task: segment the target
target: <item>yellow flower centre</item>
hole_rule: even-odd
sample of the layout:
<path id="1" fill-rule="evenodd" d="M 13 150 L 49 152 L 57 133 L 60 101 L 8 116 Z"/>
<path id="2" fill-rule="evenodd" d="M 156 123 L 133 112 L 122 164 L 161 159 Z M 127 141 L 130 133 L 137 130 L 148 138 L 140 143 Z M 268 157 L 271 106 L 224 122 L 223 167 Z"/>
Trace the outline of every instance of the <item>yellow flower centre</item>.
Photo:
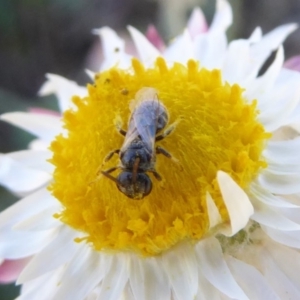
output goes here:
<path id="1" fill-rule="evenodd" d="M 168 67 L 163 59 L 159 58 L 154 67 L 145 69 L 139 61 L 134 59 L 130 70 L 111 69 L 97 75 L 94 85 L 88 85 L 88 96 L 83 98 L 72 97 L 78 109 L 66 111 L 63 117 L 68 136 L 59 135 L 52 144 L 53 157 L 51 161 L 55 166 L 54 180 L 50 187 L 53 194 L 63 205 L 64 210 L 56 215 L 61 221 L 86 234 L 85 241 L 90 244 L 98 251 L 133 251 L 146 256 L 157 255 L 183 240 L 196 242 L 208 233 L 209 222 L 206 204 L 206 192 L 210 193 L 218 208 L 224 222 L 228 222 L 228 214 L 222 198 L 216 178 L 217 171 L 222 170 L 228 173 L 245 191 L 261 169 L 267 166 L 261 155 L 266 139 L 271 137 L 257 120 L 258 113 L 255 100 L 250 101 L 243 98 L 243 90 L 240 86 L 223 83 L 220 70 L 200 69 L 196 61 L 190 61 L 185 65 L 175 63 L 172 67 Z M 167 150 L 179 163 L 162 155 L 157 155 L 155 167 L 157 171 L 163 178 L 162 182 L 156 180 L 152 174 L 148 172 L 153 184 L 152 192 L 141 200 L 132 200 L 120 192 L 113 181 L 104 176 L 97 178 L 97 172 L 107 154 L 112 150 L 121 148 L 125 138 L 116 130 L 116 120 L 122 120 L 126 131 L 130 113 L 130 103 L 138 91 L 145 87 L 157 89 L 159 99 L 168 110 L 170 119 L 169 124 L 180 120 L 171 135 L 156 143 Z M 117 154 L 101 168 L 106 170 L 121 163 Z M 110 174 L 116 178 L 122 170 L 116 170 Z"/>

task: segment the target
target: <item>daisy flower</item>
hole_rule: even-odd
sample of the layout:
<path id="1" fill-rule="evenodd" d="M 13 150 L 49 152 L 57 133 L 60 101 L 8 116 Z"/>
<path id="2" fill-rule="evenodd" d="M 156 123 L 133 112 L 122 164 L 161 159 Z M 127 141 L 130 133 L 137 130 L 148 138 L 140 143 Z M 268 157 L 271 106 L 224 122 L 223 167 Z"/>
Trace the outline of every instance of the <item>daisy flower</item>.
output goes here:
<path id="1" fill-rule="evenodd" d="M 264 36 L 258 27 L 249 38 L 227 42 L 225 33 L 232 20 L 231 8 L 225 0 L 218 0 L 214 18 L 209 28 L 191 34 L 188 28 L 168 46 L 159 50 L 135 28 L 128 27 L 139 57 L 133 58 L 124 52 L 124 43 L 112 29 L 106 27 L 95 31 L 102 39 L 105 58 L 98 73 L 89 72 L 95 82 L 85 88 L 56 75 L 48 75 L 48 80 L 41 90 L 41 94 L 57 93 L 63 117 L 37 112 L 26 113 L 16 112 L 2 115 L 2 119 L 26 130 L 37 136 L 30 149 L 1 156 L 1 183 L 15 193 L 26 197 L 2 213 L 0 217 L 0 258 L 13 260 L 32 256 L 16 282 L 23 285 L 19 299 L 128 299 L 132 300 L 151 299 L 300 299 L 300 293 L 300 220 L 299 216 L 300 194 L 300 138 L 281 138 L 281 131 L 292 123 L 299 108 L 300 90 L 300 73 L 283 68 L 284 58 L 283 41 L 297 27 L 293 24 L 280 26 Z M 164 133 L 165 138 L 154 143 L 170 152 L 172 159 L 158 154 L 155 168 L 162 178 L 159 182 L 148 172 L 153 184 L 151 193 L 142 199 L 130 199 L 120 191 L 120 169 L 100 177 L 101 171 L 120 165 L 120 160 L 116 154 L 102 166 L 103 162 L 110 151 L 121 148 L 126 138 L 119 133 L 127 130 L 130 115 L 138 107 L 139 97 L 146 92 L 166 109 L 169 121 Z M 259 73 L 266 60 L 274 50 L 276 54 L 273 61 L 263 74 Z M 136 164 L 131 173 L 140 176 L 141 171 Z"/>

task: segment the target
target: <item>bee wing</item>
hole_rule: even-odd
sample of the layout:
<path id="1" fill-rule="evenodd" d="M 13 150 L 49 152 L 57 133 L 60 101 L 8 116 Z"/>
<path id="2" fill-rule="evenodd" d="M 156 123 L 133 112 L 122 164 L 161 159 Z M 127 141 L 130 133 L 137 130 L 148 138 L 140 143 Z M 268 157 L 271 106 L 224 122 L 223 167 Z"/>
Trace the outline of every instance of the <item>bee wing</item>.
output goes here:
<path id="1" fill-rule="evenodd" d="M 131 116 L 129 121 L 128 128 L 124 143 L 122 147 L 123 149 L 127 149 L 130 144 L 133 140 L 139 136 L 143 141 L 146 145 L 147 149 L 151 152 L 153 151 L 156 132 L 156 116 L 155 111 L 158 106 L 157 92 L 155 89 L 146 87 L 141 89 L 136 93 L 135 97 L 130 104 Z"/>
<path id="2" fill-rule="evenodd" d="M 135 125 L 134 119 L 132 114 L 129 123 L 129 125 L 127 131 L 124 142 L 122 146 L 122 149 L 127 149 L 129 145 L 130 145 L 133 140 L 139 136 L 139 133 Z"/>
<path id="3" fill-rule="evenodd" d="M 148 87 L 144 87 L 137 92 L 134 99 L 130 102 L 130 106 L 129 107 L 132 114 L 133 114 L 137 107 L 140 106 L 141 103 L 147 100 L 151 100 L 158 99 L 157 94 L 158 96 L 158 93 L 156 89 Z"/>
<path id="4" fill-rule="evenodd" d="M 154 150 L 155 138 L 157 130 L 158 118 L 161 113 L 162 108 L 160 102 L 158 98 L 158 94 L 157 90 L 153 88 L 145 87 L 140 90 L 136 93 L 135 100 L 136 105 L 133 115 L 134 122 L 138 132 L 141 138 L 146 145 L 149 151 L 153 152 Z"/>
<path id="5" fill-rule="evenodd" d="M 146 146 L 147 150 L 151 153 L 153 152 L 156 133 L 156 126 L 157 120 L 156 113 L 153 109 L 153 105 L 152 101 L 150 102 L 144 102 L 140 104 L 132 114 L 130 119 L 128 128 L 124 143 L 122 147 L 123 149 L 127 149 L 130 144 L 133 140 L 139 136 L 142 140 Z"/>
<path id="6" fill-rule="evenodd" d="M 139 136 L 140 136 L 149 151 L 153 152 L 155 140 L 157 123 L 157 113 L 158 107 L 152 100 L 149 100 L 145 101 L 138 107 L 133 115 L 134 124 Z"/>

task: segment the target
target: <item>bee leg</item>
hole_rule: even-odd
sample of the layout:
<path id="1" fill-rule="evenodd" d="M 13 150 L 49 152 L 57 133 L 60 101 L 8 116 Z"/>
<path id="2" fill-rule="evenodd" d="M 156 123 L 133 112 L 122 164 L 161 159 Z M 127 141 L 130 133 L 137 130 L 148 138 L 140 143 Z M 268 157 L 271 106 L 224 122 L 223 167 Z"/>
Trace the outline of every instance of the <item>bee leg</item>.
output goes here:
<path id="1" fill-rule="evenodd" d="M 119 118 L 118 117 L 115 121 L 115 125 L 117 130 L 121 135 L 126 136 L 127 132 L 124 130 L 122 128 L 123 123 L 121 119 Z"/>
<path id="2" fill-rule="evenodd" d="M 168 151 L 163 148 L 159 146 L 157 146 L 156 149 L 156 153 L 158 154 L 162 154 L 167 157 L 171 159 L 173 161 L 178 165 L 181 171 L 183 170 L 183 168 L 178 159 L 177 159 L 171 155 Z"/>
<path id="3" fill-rule="evenodd" d="M 151 169 L 146 171 L 151 172 L 158 181 L 161 181 L 162 179 L 161 175 L 154 169 Z"/>
<path id="4" fill-rule="evenodd" d="M 120 149 L 117 149 L 110 151 L 104 159 L 104 162 L 106 162 L 110 160 L 114 154 L 119 154 L 120 153 Z"/>
<path id="5" fill-rule="evenodd" d="M 177 120 L 166 128 L 166 130 L 161 134 L 157 136 L 156 135 L 155 141 L 159 141 L 163 139 L 172 133 L 181 119 L 179 119 Z"/>
<path id="6" fill-rule="evenodd" d="M 103 161 L 102 165 L 98 168 L 97 172 L 97 176 L 100 172 L 100 171 L 106 162 L 110 160 L 114 154 L 118 154 L 120 153 L 120 149 L 117 149 L 110 151 L 106 156 Z"/>
<path id="7" fill-rule="evenodd" d="M 162 154 L 167 157 L 170 158 L 172 158 L 172 156 L 168 151 L 163 148 L 159 146 L 157 146 L 156 149 L 156 154 Z"/>
<path id="8" fill-rule="evenodd" d="M 118 131 L 121 135 L 126 136 L 127 132 L 128 131 L 126 131 L 121 128 L 117 128 Z"/>
<path id="9" fill-rule="evenodd" d="M 101 171 L 102 174 L 106 176 L 106 174 L 112 173 L 114 171 L 121 168 L 120 166 L 116 166 L 114 167 L 113 167 L 105 171 Z"/>

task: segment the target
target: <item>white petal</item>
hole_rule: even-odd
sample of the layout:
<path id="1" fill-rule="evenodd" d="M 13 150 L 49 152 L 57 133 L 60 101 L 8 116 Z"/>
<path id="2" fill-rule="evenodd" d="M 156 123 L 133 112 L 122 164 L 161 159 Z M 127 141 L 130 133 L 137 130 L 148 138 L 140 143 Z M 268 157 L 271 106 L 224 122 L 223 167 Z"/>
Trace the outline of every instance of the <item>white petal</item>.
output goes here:
<path id="1" fill-rule="evenodd" d="M 275 241 L 276 241 L 287 246 L 296 248 L 300 248 L 300 231 L 281 231 L 264 226 L 261 226 L 264 232 Z"/>
<path id="2" fill-rule="evenodd" d="M 295 138 L 297 139 L 282 141 L 269 141 L 266 148 L 263 152 L 263 156 L 267 158 L 268 161 L 276 162 L 279 164 L 289 164 L 297 162 L 300 163 L 299 159 L 300 139 L 300 138 Z"/>
<path id="3" fill-rule="evenodd" d="M 124 289 L 120 298 L 118 299 L 121 300 L 136 300 L 136 299 L 133 294 L 129 284 L 127 282 L 127 284 Z M 143 300 L 145 299 L 144 297 Z"/>
<path id="4" fill-rule="evenodd" d="M 213 238 L 209 238 L 199 242 L 196 246 L 196 254 L 198 258 L 198 263 L 201 267 L 201 271 L 208 281 L 214 286 L 229 297 L 235 299 L 243 300 L 244 299 L 248 299 L 242 290 L 233 277 L 224 259 L 221 247 L 217 239 Z"/>
<path id="5" fill-rule="evenodd" d="M 217 178 L 221 193 L 229 215 L 230 219 L 230 226 L 220 231 L 222 233 L 228 236 L 232 236 L 242 229 L 248 224 L 249 218 L 254 212 L 253 207 L 251 203 L 248 198 L 247 194 L 241 189 L 229 175 L 222 171 L 218 171 Z"/>
<path id="6" fill-rule="evenodd" d="M 47 160 L 51 158 L 52 154 L 51 151 L 47 150 L 24 150 L 20 151 L 12 152 L 5 155 L 11 158 L 15 161 L 19 162 L 26 167 L 36 169 L 50 173 L 52 173 L 54 166 L 47 161 Z"/>
<path id="7" fill-rule="evenodd" d="M 253 196 L 256 200 L 271 206 L 282 208 L 285 207 L 296 208 L 300 206 L 298 206 L 285 200 L 284 199 L 274 195 L 257 184 L 256 183 L 252 183 L 250 187 L 250 194 L 252 198 Z"/>
<path id="8" fill-rule="evenodd" d="M 26 257 L 38 252 L 50 242 L 57 234 L 57 230 L 51 230 L 32 232 L 28 232 L 13 230 L 11 229 L 14 224 L 35 214 L 52 205 L 54 200 L 47 190 L 43 189 L 23 199 L 10 207 L 1 213 L 0 226 L 0 234 L 2 241 L 0 244 L 0 256 L 9 259 L 16 259 Z"/>
<path id="9" fill-rule="evenodd" d="M 263 263 L 265 264 L 264 273 L 265 277 L 274 290 L 278 295 L 281 299 L 296 299 L 294 300 L 300 299 L 300 291 L 290 280 L 284 273 L 268 255 L 266 255 L 265 254 Z"/>
<path id="10" fill-rule="evenodd" d="M 61 76 L 54 74 L 46 74 L 47 80 L 41 88 L 38 95 L 46 95 L 54 93 L 58 97 L 60 110 L 62 112 L 72 107 L 73 108 L 75 107 L 71 100 L 72 100 L 72 97 L 76 95 L 80 97 L 83 97 L 87 95 L 87 88 L 79 86 L 76 82 L 67 79 Z"/>
<path id="11" fill-rule="evenodd" d="M 282 68 L 282 67 L 284 60 L 283 48 L 281 47 L 280 47 L 276 54 L 275 58 L 274 60 L 265 73 L 254 81 L 247 83 L 245 86 L 246 89 L 244 94 L 246 98 L 250 100 L 257 99 L 259 100 L 258 105 L 262 105 L 262 97 L 268 92 L 273 89 L 274 84 Z M 269 101 L 273 100 L 266 97 L 265 98 L 265 99 L 269 99 Z M 253 57 L 252 54 L 251 57 Z"/>
<path id="12" fill-rule="evenodd" d="M 4 231 L 0 230 L 1 237 L 2 241 L 0 247 L 0 256 L 9 259 L 15 259 L 24 258 L 32 255 L 40 251 L 55 237 L 57 233 L 56 229 L 52 230 L 53 229 L 45 231 L 28 232 L 18 231 Z"/>
<path id="13" fill-rule="evenodd" d="M 186 29 L 183 34 L 177 37 L 165 51 L 164 56 L 168 62 L 179 62 L 184 64 L 190 59 L 194 58 L 193 48 L 193 44 L 189 33 Z"/>
<path id="14" fill-rule="evenodd" d="M 299 133 L 300 133 L 300 122 L 298 123 L 299 122 L 291 124 L 290 123 L 290 127 Z"/>
<path id="15" fill-rule="evenodd" d="M 258 65 L 262 66 L 262 65 L 266 60 L 268 58 L 272 51 L 276 50 L 283 42 L 289 34 L 295 30 L 296 30 L 297 26 L 296 24 L 287 24 L 278 27 L 264 36 L 260 42 L 253 45 L 251 49 L 251 55 L 256 61 Z"/>
<path id="16" fill-rule="evenodd" d="M 232 13 L 231 8 L 227 1 L 223 0 L 218 0 L 216 4 L 217 8 L 211 25 L 207 34 L 198 35 L 195 39 L 194 44 L 194 55 L 195 59 L 199 60 L 201 67 L 204 67 L 208 69 L 221 68 L 223 63 L 224 58 L 227 47 L 227 39 L 225 31 L 232 22 Z"/>
<path id="17" fill-rule="evenodd" d="M 98 299 L 98 295 L 99 291 L 98 293 L 99 288 L 97 287 L 95 288 L 94 288 L 92 292 L 88 294 L 88 296 L 83 300 L 96 300 Z M 129 300 L 131 300 L 130 298 Z M 134 298 L 133 300 L 135 300 Z"/>
<path id="18" fill-rule="evenodd" d="M 299 81 L 300 76 L 299 72 L 291 70 L 285 69 L 284 68 L 277 72 L 278 68 L 276 68 L 277 75 L 274 82 L 272 76 L 272 84 L 266 84 L 270 87 L 268 93 L 262 94 L 258 101 L 259 106 L 262 110 L 270 108 L 270 105 L 279 103 L 281 101 L 285 102 L 286 100 L 284 96 L 288 91 L 288 89 L 293 89 L 298 92 Z M 280 67 L 278 61 L 278 67 Z M 297 109 L 297 105 L 296 107 L 293 109 Z"/>
<path id="19" fill-rule="evenodd" d="M 142 33 L 135 28 L 131 26 L 128 26 L 128 29 L 136 47 L 140 58 L 144 64 L 145 63 L 147 65 L 154 62 L 156 58 L 160 56 L 160 54 L 158 50 L 154 47 Z"/>
<path id="20" fill-rule="evenodd" d="M 207 191 L 206 197 L 206 201 L 208 216 L 210 224 L 209 229 L 213 228 L 214 227 L 222 222 L 222 219 L 218 209 L 213 200 L 210 194 Z"/>
<path id="21" fill-rule="evenodd" d="M 48 245 L 33 257 L 29 264 L 25 268 L 20 275 L 18 279 L 18 284 L 22 284 L 43 275 L 44 274 L 54 270 L 71 260 L 79 249 L 78 244 L 74 242 L 74 238 L 78 237 L 78 233 L 66 226 L 62 226 L 61 230 L 55 239 Z M 51 257 L 50 261 L 47 260 Z"/>
<path id="22" fill-rule="evenodd" d="M 28 145 L 28 149 L 33 150 L 39 151 L 42 150 L 48 150 L 49 147 L 49 143 L 39 139 L 35 139 L 31 141 Z"/>
<path id="23" fill-rule="evenodd" d="M 280 74 L 279 79 L 275 86 L 273 93 L 269 95 L 268 99 L 265 96 L 264 98 L 268 100 L 264 103 L 262 103 L 263 99 L 260 100 L 258 107 L 261 112 L 258 117 L 259 121 L 263 124 L 267 131 L 273 131 L 285 124 L 286 124 L 289 117 L 299 102 L 300 96 L 300 75 L 298 72 L 287 70 L 282 70 Z M 279 82 L 282 80 L 284 82 Z"/>
<path id="24" fill-rule="evenodd" d="M 57 135 L 62 131 L 62 125 L 59 117 L 52 115 L 48 115 L 35 113 L 17 112 L 8 113 L 1 115 L 1 120 L 8 122 L 13 125 L 19 127 L 24 130 L 50 143 L 54 138 Z"/>
<path id="25" fill-rule="evenodd" d="M 221 299 L 221 294 L 219 290 L 216 288 L 205 278 L 200 269 L 201 269 L 201 265 L 198 265 L 199 273 L 198 271 L 199 282 L 199 286 L 197 295 L 195 299 L 196 300 L 220 300 L 224 298 L 222 297 Z M 224 296 L 223 293 L 222 296 Z"/>
<path id="26" fill-rule="evenodd" d="M 293 111 L 287 120 L 285 125 L 289 125 L 295 130 L 299 133 L 300 133 L 300 102 Z"/>
<path id="27" fill-rule="evenodd" d="M 200 66 L 211 70 L 216 68 L 221 69 L 226 51 L 227 47 L 227 39 L 225 33 L 221 31 L 213 31 L 215 32 L 210 32 L 206 34 L 200 35 L 196 37 L 194 43 L 194 57 L 200 62 Z"/>
<path id="28" fill-rule="evenodd" d="M 242 86 L 246 85 L 247 80 L 253 79 L 256 77 L 259 70 L 259 66 L 255 62 L 250 55 L 249 41 L 245 40 L 235 40 L 229 44 L 226 55 L 224 60 L 223 71 L 222 73 L 225 80 L 231 84 L 238 83 Z"/>
<path id="29" fill-rule="evenodd" d="M 67 266 L 60 280 L 60 284 L 53 298 L 54 299 L 65 299 L 80 300 L 84 299 L 101 280 L 103 277 L 104 273 L 101 267 L 101 255 L 89 246 L 83 244 L 80 251 L 77 254 Z M 115 284 L 110 286 L 111 290 L 114 290 L 117 284 L 115 281 Z M 102 299 L 108 299 L 107 297 Z"/>
<path id="30" fill-rule="evenodd" d="M 57 201 L 49 192 L 46 188 L 44 188 L 24 198 L 8 208 L 1 213 L 0 225 L 0 229 L 8 227 L 15 223 L 30 217 L 52 206 Z"/>
<path id="31" fill-rule="evenodd" d="M 130 66 L 130 56 L 125 53 L 125 42 L 120 38 L 118 36 L 115 31 L 108 27 L 104 27 L 99 29 L 94 30 L 93 32 L 101 37 L 102 43 L 102 47 L 104 54 L 104 60 L 101 66 L 102 71 L 110 68 L 116 65 L 121 68 L 126 68 Z"/>
<path id="32" fill-rule="evenodd" d="M 97 73 L 94 72 L 88 69 L 85 69 L 85 72 L 92 81 L 96 80 L 95 79 L 95 77 Z"/>
<path id="33" fill-rule="evenodd" d="M 153 300 L 151 299 L 161 300 L 170 299 L 171 295 L 171 288 L 169 284 L 168 279 L 165 273 L 161 267 L 161 261 L 156 258 L 141 258 L 136 256 L 132 256 L 131 262 L 130 273 L 130 283 L 133 294 L 136 299 Z"/>
<path id="34" fill-rule="evenodd" d="M 259 223 L 264 225 L 275 229 L 287 231 L 294 230 L 300 230 L 300 225 L 290 220 L 282 215 L 279 210 L 275 208 L 271 208 L 271 207 L 253 199 L 253 203 L 255 210 L 254 214 L 251 217 L 251 219 Z"/>
<path id="35" fill-rule="evenodd" d="M 282 208 L 280 209 L 280 213 L 286 217 L 290 220 L 298 224 L 300 224 L 300 207 L 296 207 L 298 208 Z"/>
<path id="36" fill-rule="evenodd" d="M 178 246 L 163 254 L 162 261 L 165 271 L 169 278 L 172 288 L 173 292 L 177 299 L 194 299 L 197 293 L 198 287 L 198 277 L 197 260 L 194 251 L 193 247 L 187 243 L 187 244 L 178 245 Z"/>
<path id="37" fill-rule="evenodd" d="M 260 27 L 256 27 L 254 31 L 252 33 L 248 40 L 249 40 L 250 44 L 257 43 L 262 39 L 262 31 Z"/>
<path id="38" fill-rule="evenodd" d="M 61 210 L 61 205 L 57 203 L 57 204 L 50 207 L 27 219 L 17 223 L 13 227 L 14 230 L 29 231 L 38 231 L 50 229 L 58 227 L 61 223 L 60 221 L 53 217 L 53 215 Z"/>
<path id="39" fill-rule="evenodd" d="M 300 184 L 299 186 L 300 178 L 300 174 L 275 174 L 270 172 L 270 171 L 266 169 L 262 171 L 261 172 L 257 179 L 259 183 L 264 189 L 268 190 L 272 193 L 278 194 L 289 195 L 300 192 Z"/>
<path id="40" fill-rule="evenodd" d="M 62 267 L 58 270 L 53 271 L 55 272 L 48 273 L 38 278 L 28 282 L 23 285 L 22 284 L 21 295 L 16 299 L 21 300 L 41 300 L 39 299 L 47 300 L 51 300 L 55 299 L 54 295 L 60 283 L 60 279 L 62 271 Z"/>
<path id="41" fill-rule="evenodd" d="M 105 276 L 101 284 L 101 289 L 98 297 L 99 299 L 114 300 L 119 298 L 125 286 L 129 276 L 129 256 L 125 254 L 120 253 L 120 254 L 112 256 L 112 263 L 110 268 L 108 272 Z"/>
<path id="42" fill-rule="evenodd" d="M 233 275 L 246 294 L 250 299 L 261 299 L 276 300 L 280 300 L 280 299 L 269 285 L 265 279 L 259 271 L 252 266 L 245 263 L 232 257 L 227 257 L 226 261 L 227 261 L 229 267 Z"/>
<path id="43" fill-rule="evenodd" d="M 25 194 L 33 191 L 45 185 L 50 181 L 52 177 L 49 173 L 31 168 L 26 167 L 22 164 L 15 161 L 8 156 L 4 155 L 0 155 L 0 181 L 1 185 L 18 194 Z"/>
<path id="44" fill-rule="evenodd" d="M 297 206 L 298 207 L 300 207 L 300 193 L 296 194 L 286 196 L 288 195 L 285 195 L 284 198 L 287 202 L 288 201 L 293 204 Z"/>
<path id="45" fill-rule="evenodd" d="M 298 157 L 298 159 L 294 158 L 294 161 L 291 161 L 291 163 L 287 164 L 271 162 L 268 163 L 268 170 L 274 174 L 279 174 L 277 175 L 286 174 L 300 174 L 300 162 Z"/>
<path id="46" fill-rule="evenodd" d="M 192 13 L 188 22 L 188 29 L 191 36 L 193 38 L 198 35 L 208 30 L 208 26 L 206 20 L 206 19 L 202 11 L 199 7 L 197 7 L 193 9 Z"/>
<path id="47" fill-rule="evenodd" d="M 299 290 L 300 284 L 299 270 L 300 268 L 300 255 L 298 251 L 284 246 L 278 246 L 277 243 L 275 248 L 274 243 L 269 243 L 267 246 L 268 251 L 278 266 L 287 276 Z"/>
<path id="48" fill-rule="evenodd" d="M 227 1 L 225 0 L 217 0 L 216 7 L 216 12 L 213 18 L 213 20 L 211 25 L 209 29 L 211 31 L 226 31 L 226 30 L 232 23 L 232 12 L 231 7 Z"/>

